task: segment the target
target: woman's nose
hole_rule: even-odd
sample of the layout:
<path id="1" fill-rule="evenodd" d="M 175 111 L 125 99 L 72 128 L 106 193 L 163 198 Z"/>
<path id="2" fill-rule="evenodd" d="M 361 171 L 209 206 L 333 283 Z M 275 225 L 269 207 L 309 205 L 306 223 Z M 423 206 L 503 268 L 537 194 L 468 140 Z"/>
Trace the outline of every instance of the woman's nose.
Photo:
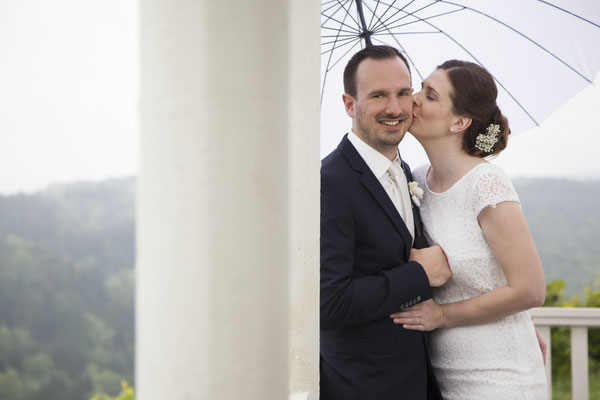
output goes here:
<path id="1" fill-rule="evenodd" d="M 416 107 L 417 105 L 418 107 L 420 100 L 419 98 L 420 92 L 416 92 L 418 93 L 413 94 L 412 99 L 413 97 L 413 103 Z"/>

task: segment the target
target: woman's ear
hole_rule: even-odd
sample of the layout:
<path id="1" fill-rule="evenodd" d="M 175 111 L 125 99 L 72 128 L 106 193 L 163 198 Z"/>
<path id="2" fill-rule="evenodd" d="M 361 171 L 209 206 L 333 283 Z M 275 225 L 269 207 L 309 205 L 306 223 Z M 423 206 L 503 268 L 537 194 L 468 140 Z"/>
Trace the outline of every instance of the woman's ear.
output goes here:
<path id="1" fill-rule="evenodd" d="M 460 133 L 466 130 L 470 125 L 472 121 L 471 117 L 466 116 L 462 115 L 464 116 L 459 116 L 455 119 L 450 128 L 451 132 L 456 133 Z"/>

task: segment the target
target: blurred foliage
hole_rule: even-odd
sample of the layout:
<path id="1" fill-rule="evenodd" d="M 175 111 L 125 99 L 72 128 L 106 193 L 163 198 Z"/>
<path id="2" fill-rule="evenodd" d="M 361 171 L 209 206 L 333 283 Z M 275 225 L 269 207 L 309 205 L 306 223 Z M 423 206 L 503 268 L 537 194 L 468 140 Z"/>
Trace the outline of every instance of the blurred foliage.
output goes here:
<path id="1" fill-rule="evenodd" d="M 134 389 L 128 385 L 127 381 L 122 381 L 121 384 L 122 391 L 120 393 L 113 397 L 104 394 L 100 395 L 95 395 L 90 398 L 90 400 L 134 400 Z"/>
<path id="2" fill-rule="evenodd" d="M 571 398 L 571 366 L 570 329 L 566 327 L 551 328 L 552 373 L 553 395 L 553 400 L 566 400 Z M 547 285 L 545 307 L 600 307 L 600 275 L 591 286 L 586 286 L 583 290 L 583 296 L 565 296 L 563 292 L 565 282 L 561 280 L 552 281 Z M 600 400 L 600 328 L 588 328 L 588 361 L 590 380 L 590 399 Z"/>
<path id="3" fill-rule="evenodd" d="M 0 196 L 0 400 L 85 400 L 95 393 L 116 394 L 122 379 L 133 382 L 134 338 L 134 213 L 133 178 L 101 182 L 53 186 L 44 191 L 29 195 Z"/>

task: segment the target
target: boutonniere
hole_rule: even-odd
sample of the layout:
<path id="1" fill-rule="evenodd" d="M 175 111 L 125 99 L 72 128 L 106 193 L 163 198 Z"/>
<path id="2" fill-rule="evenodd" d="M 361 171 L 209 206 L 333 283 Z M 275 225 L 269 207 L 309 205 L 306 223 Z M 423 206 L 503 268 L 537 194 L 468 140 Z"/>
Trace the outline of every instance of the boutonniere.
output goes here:
<path id="1" fill-rule="evenodd" d="M 411 197 L 414 203 L 417 207 L 420 207 L 420 200 L 423 198 L 424 192 L 417 182 L 416 181 L 412 181 L 408 183 L 408 185 L 409 191 L 411 195 Z"/>

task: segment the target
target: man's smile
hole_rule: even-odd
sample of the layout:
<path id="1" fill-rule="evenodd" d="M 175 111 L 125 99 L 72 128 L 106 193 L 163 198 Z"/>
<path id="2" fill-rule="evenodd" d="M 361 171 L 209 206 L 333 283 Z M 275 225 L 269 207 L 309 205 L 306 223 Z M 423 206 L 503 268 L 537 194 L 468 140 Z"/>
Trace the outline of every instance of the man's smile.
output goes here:
<path id="1" fill-rule="evenodd" d="M 387 116 L 378 118 L 377 121 L 378 123 L 387 127 L 396 127 L 403 123 L 404 122 L 409 119 L 409 115 L 400 115 L 395 117 Z"/>

